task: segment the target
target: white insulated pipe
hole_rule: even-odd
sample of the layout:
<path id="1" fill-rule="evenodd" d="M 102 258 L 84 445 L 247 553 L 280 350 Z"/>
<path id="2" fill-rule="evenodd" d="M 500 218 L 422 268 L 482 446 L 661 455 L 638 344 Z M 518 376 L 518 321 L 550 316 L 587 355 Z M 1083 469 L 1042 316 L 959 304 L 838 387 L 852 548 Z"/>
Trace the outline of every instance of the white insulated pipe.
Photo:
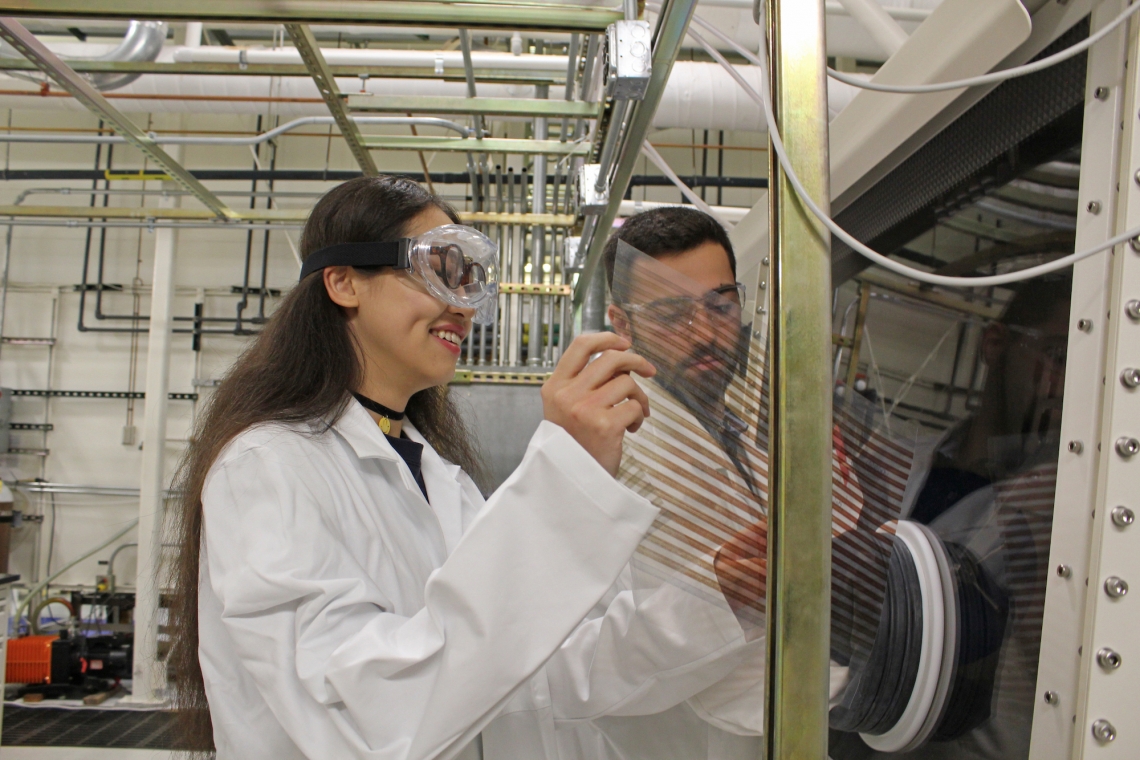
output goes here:
<path id="1" fill-rule="evenodd" d="M 448 71 L 464 72 L 463 54 L 460 50 L 450 51 L 336 48 L 321 48 L 328 65 L 374 66 L 432 68 L 438 75 Z M 172 59 L 176 62 L 253 64 L 302 64 L 299 51 L 291 47 L 278 48 L 201 46 L 196 48 L 182 47 L 174 50 Z M 472 51 L 472 64 L 475 69 L 493 69 L 519 71 L 565 72 L 567 68 L 567 57 L 563 55 L 514 54 L 505 52 Z"/>
<path id="2" fill-rule="evenodd" d="M 908 33 L 888 13 L 876 0 L 838 0 L 849 14 L 876 42 L 888 58 L 900 49 L 909 37 Z"/>
<path id="3" fill-rule="evenodd" d="M 307 77 L 280 77 L 213 75 L 147 75 L 114 93 L 113 105 L 122 112 L 159 113 L 265 114 L 268 104 L 261 98 L 274 97 L 273 111 L 285 118 L 327 116 L 327 109 L 313 81 Z M 678 61 L 674 66 L 654 119 L 654 127 L 738 131 L 766 131 L 760 109 L 717 63 Z M 367 91 L 379 95 L 467 97 L 466 83 L 428 79 L 371 79 L 367 83 Z M 9 87 L 0 77 L 0 89 L 25 89 L 28 95 L 0 95 L 0 108 L 85 111 L 83 106 L 70 97 L 44 97 L 20 80 L 10 80 Z M 521 99 L 535 97 L 535 87 L 524 85 L 480 84 L 480 97 Z M 829 108 L 832 119 L 855 96 L 859 88 L 828 80 Z M 735 67 L 748 82 L 759 88 L 759 67 L 742 65 Z M 361 81 L 353 78 L 337 78 L 338 88 L 347 94 L 360 91 Z M 564 98 L 562 86 L 550 86 L 550 99 L 560 100 Z M 131 94 L 149 96 L 137 99 L 129 98 Z"/>

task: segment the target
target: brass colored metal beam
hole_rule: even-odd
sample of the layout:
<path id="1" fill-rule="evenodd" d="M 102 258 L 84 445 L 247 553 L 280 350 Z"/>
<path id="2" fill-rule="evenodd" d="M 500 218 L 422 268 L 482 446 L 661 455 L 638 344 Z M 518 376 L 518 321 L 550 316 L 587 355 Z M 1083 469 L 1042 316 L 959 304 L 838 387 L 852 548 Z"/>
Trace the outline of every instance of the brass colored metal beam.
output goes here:
<path id="1" fill-rule="evenodd" d="M 243 66 L 238 63 L 208 62 L 81 61 L 68 61 L 73 70 L 80 73 L 116 73 L 256 76 L 285 76 L 308 77 L 310 71 L 302 64 L 250 64 Z M 363 73 L 375 78 L 416 78 L 452 81 L 464 81 L 464 73 L 449 69 L 440 76 L 431 66 L 401 67 L 329 64 L 329 68 L 335 77 L 358 77 Z M 565 72 L 520 71 L 505 69 L 480 69 L 479 78 L 480 83 L 533 84 L 559 84 L 565 81 Z M 0 71 L 38 71 L 34 64 L 21 59 L 0 57 Z M 39 94 L 35 90 L 28 94 Z"/>
<path id="2" fill-rule="evenodd" d="M 570 285 L 566 284 L 510 283 L 499 283 L 498 292 L 506 294 L 539 295 L 546 295 L 567 296 L 572 294 L 572 289 Z"/>
<path id="3" fill-rule="evenodd" d="M 489 0 L 327 0 L 185 0 L 0 0 L 0 15 L 45 18 L 94 18 L 143 19 L 249 23 L 360 24 L 366 25 L 463 27 L 477 29 L 603 32 L 609 24 L 622 19 L 622 12 L 604 8 L 562 4 Z"/>
<path id="4" fill-rule="evenodd" d="M 586 155 L 591 147 L 584 143 L 565 143 L 555 140 L 535 140 L 504 138 L 454 138 L 438 136 L 363 136 L 363 144 L 371 149 L 430 151 L 451 151 L 481 153 L 534 154 L 559 155 Z"/>
<path id="5" fill-rule="evenodd" d="M 497 384 L 520 385 L 542 385 L 550 376 L 551 372 L 529 372 L 507 371 L 472 370 L 459 369 L 456 373 L 450 384 Z"/>
<path id="6" fill-rule="evenodd" d="M 380 173 L 371 155 L 362 142 L 362 136 L 356 124 L 349 116 L 331 70 L 326 61 L 311 30 L 304 24 L 286 24 L 285 26 L 301 56 L 302 60 L 312 77 L 351 152 L 364 174 L 368 176 L 375 176 Z"/>
<path id="7" fill-rule="evenodd" d="M 382 112 L 485 115 L 545 116 L 552 118 L 597 118 L 600 110 L 599 104 L 578 101 L 493 98 L 472 98 L 437 96 L 393 96 L 350 94 L 347 98 L 347 109 L 354 112 Z"/>
<path id="8" fill-rule="evenodd" d="M 135 207 L 0 205 L 0 217 L 59 219 L 159 220 L 196 221 L 216 219 L 216 215 L 204 209 L 185 208 Z M 537 214 L 459 211 L 461 222 L 469 224 L 489 224 L 560 227 L 571 227 L 577 219 L 573 214 Z M 303 223 L 310 213 L 308 208 L 282 209 L 259 209 L 233 210 L 228 218 L 234 222 Z"/>
<path id="9" fill-rule="evenodd" d="M 86 107 L 109 123 L 131 144 L 152 159 L 175 181 L 191 193 L 218 217 L 228 218 L 233 216 L 233 212 L 177 161 L 160 147 L 141 129 L 116 109 L 88 81 L 73 70 L 33 35 L 16 18 L 0 17 L 0 36 Z"/>
<path id="10" fill-rule="evenodd" d="M 832 413 L 830 241 L 827 232 L 799 200 L 795 191 L 770 150 L 770 305 L 771 427 L 767 602 L 768 647 L 766 739 L 768 760 L 823 760 L 827 757 L 830 633 Z M 830 206 L 824 0 L 767 0 L 764 23 L 771 63 L 771 89 L 776 118 L 791 163 L 808 192 L 825 211 Z"/>

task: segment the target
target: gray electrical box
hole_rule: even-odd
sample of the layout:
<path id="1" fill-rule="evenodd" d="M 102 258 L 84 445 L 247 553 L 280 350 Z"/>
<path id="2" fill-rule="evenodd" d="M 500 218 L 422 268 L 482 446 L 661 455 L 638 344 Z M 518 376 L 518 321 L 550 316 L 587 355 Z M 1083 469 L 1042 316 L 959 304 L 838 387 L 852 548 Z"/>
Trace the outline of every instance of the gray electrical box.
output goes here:
<path id="1" fill-rule="evenodd" d="M 599 214 L 605 211 L 609 201 L 608 190 L 600 192 L 597 189 L 598 178 L 601 170 L 600 164 L 585 164 L 579 168 L 577 179 L 578 211 L 583 214 Z"/>
<path id="2" fill-rule="evenodd" d="M 571 236 L 564 239 L 564 247 L 563 268 L 567 271 L 581 271 L 584 267 L 584 258 L 585 252 L 581 247 L 581 236 Z"/>
<path id="3" fill-rule="evenodd" d="M 620 100 L 640 100 L 644 98 L 651 74 L 651 31 L 648 21 L 627 20 L 615 22 L 607 28 L 606 44 L 605 91 L 608 97 Z"/>

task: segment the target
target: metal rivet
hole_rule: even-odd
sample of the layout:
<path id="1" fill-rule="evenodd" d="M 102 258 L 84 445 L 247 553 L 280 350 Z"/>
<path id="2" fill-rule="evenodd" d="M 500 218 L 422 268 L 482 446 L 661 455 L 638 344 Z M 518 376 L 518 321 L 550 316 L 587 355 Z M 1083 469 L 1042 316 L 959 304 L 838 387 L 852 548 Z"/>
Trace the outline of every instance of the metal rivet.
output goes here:
<path id="1" fill-rule="evenodd" d="M 1132 249 L 1136 252 L 1140 253 L 1140 237 L 1134 237 L 1129 240 L 1129 244 Z"/>
<path id="2" fill-rule="evenodd" d="M 1122 372 L 1120 378 L 1122 383 L 1125 387 L 1132 388 L 1140 387 L 1140 369 L 1136 368 L 1125 368 Z"/>
<path id="3" fill-rule="evenodd" d="M 1101 210 L 1101 203 L 1096 200 L 1091 200 L 1087 205 L 1087 210 L 1094 215 L 1098 214 Z"/>
<path id="4" fill-rule="evenodd" d="M 1125 305 L 1125 313 L 1134 321 L 1140 321 L 1140 300 L 1134 300 L 1136 299 L 1128 301 Z"/>
<path id="5" fill-rule="evenodd" d="M 1071 577 L 1071 569 L 1068 565 L 1064 564 L 1059 564 L 1056 569 L 1057 575 L 1063 578 L 1067 578 Z"/>
<path id="6" fill-rule="evenodd" d="M 1093 328 L 1093 324 L 1092 320 L 1088 319 L 1079 319 L 1077 325 L 1079 330 L 1086 333 L 1091 332 Z"/>
<path id="7" fill-rule="evenodd" d="M 761 306 L 757 306 L 756 311 L 757 314 L 762 314 L 766 312 L 765 307 Z"/>
<path id="8" fill-rule="evenodd" d="M 1107 99 L 1109 95 L 1109 88 L 1102 86 L 1095 88 L 1094 97 L 1098 100 L 1102 101 Z"/>
<path id="9" fill-rule="evenodd" d="M 1080 455 L 1083 451 L 1083 443 L 1078 440 L 1073 440 L 1068 443 L 1067 447 L 1069 452 Z"/>
<path id="10" fill-rule="evenodd" d="M 759 289 L 763 290 L 767 288 L 767 283 L 766 281 L 762 281 L 758 284 Z"/>
<path id="11" fill-rule="evenodd" d="M 1094 738 L 1099 742 L 1106 743 L 1115 740 L 1116 736 L 1116 729 L 1109 721 L 1102 719 L 1098 719 L 1092 725 L 1092 733 Z"/>
<path id="12" fill-rule="evenodd" d="M 1140 452 L 1140 440 L 1130 436 L 1123 436 L 1116 441 L 1115 446 L 1118 453 L 1121 457 L 1129 458 Z"/>
<path id="13" fill-rule="evenodd" d="M 1112 598 L 1120 598 L 1126 596 L 1129 588 L 1127 582 L 1116 576 L 1110 576 L 1105 581 L 1104 586 L 1106 593 Z"/>
<path id="14" fill-rule="evenodd" d="M 765 266 L 769 266 L 770 264 L 770 258 L 766 256 L 762 260 L 762 265 Z"/>
<path id="15" fill-rule="evenodd" d="M 1096 655 L 1097 664 L 1102 668 L 1109 671 L 1118 669 L 1122 663 L 1122 659 L 1119 653 L 1108 647 L 1099 649 Z"/>
<path id="16" fill-rule="evenodd" d="M 1124 528 L 1129 526 L 1135 521 L 1135 514 L 1130 508 L 1123 506 L 1117 506 L 1112 510 L 1111 515 L 1112 521 L 1117 527 Z"/>
<path id="17" fill-rule="evenodd" d="M 1047 704 L 1052 705 L 1057 705 L 1060 701 L 1058 693 L 1052 690 L 1044 691 L 1044 700 Z"/>

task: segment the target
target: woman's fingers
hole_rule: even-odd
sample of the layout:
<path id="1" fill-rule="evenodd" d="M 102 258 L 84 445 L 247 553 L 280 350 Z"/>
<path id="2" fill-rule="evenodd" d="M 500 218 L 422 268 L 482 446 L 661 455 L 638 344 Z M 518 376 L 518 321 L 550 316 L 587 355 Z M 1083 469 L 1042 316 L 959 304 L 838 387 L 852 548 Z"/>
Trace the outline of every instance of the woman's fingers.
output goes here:
<path id="1" fill-rule="evenodd" d="M 605 332 L 599 332 L 579 336 L 572 341 L 571 345 L 562 355 L 551 377 L 552 380 L 577 376 L 587 365 L 591 356 L 607 350 L 624 351 L 630 347 L 629 341 L 615 333 Z"/>
<path id="2" fill-rule="evenodd" d="M 614 376 L 633 373 L 649 378 L 656 374 L 656 370 L 650 362 L 640 355 L 627 351 L 607 350 L 599 357 L 582 369 L 579 375 L 587 386 L 591 388 L 598 388 L 611 380 Z"/>
<path id="3" fill-rule="evenodd" d="M 593 334 L 576 339 L 542 389 L 545 418 L 561 426 L 609 472 L 615 474 L 620 463 L 623 437 L 626 431 L 636 431 L 649 413 L 648 397 L 632 377 L 631 372 L 648 377 L 656 373 L 654 367 L 644 358 L 625 350 L 630 344 L 619 336 L 608 334 Z M 590 363 L 589 356 L 601 352 L 600 357 Z"/>
<path id="4" fill-rule="evenodd" d="M 616 406 L 628 400 L 637 404 L 641 407 L 643 417 L 649 415 L 649 404 L 648 397 L 633 378 L 626 373 L 613 378 L 597 390 L 597 397 L 602 406 Z"/>
<path id="5" fill-rule="evenodd" d="M 631 399 L 612 408 L 612 414 L 615 422 L 623 432 L 635 433 L 641 426 L 646 416 L 648 416 L 647 405 L 644 407 L 639 403 Z M 620 464 L 620 447 L 618 453 L 618 464 Z"/>

